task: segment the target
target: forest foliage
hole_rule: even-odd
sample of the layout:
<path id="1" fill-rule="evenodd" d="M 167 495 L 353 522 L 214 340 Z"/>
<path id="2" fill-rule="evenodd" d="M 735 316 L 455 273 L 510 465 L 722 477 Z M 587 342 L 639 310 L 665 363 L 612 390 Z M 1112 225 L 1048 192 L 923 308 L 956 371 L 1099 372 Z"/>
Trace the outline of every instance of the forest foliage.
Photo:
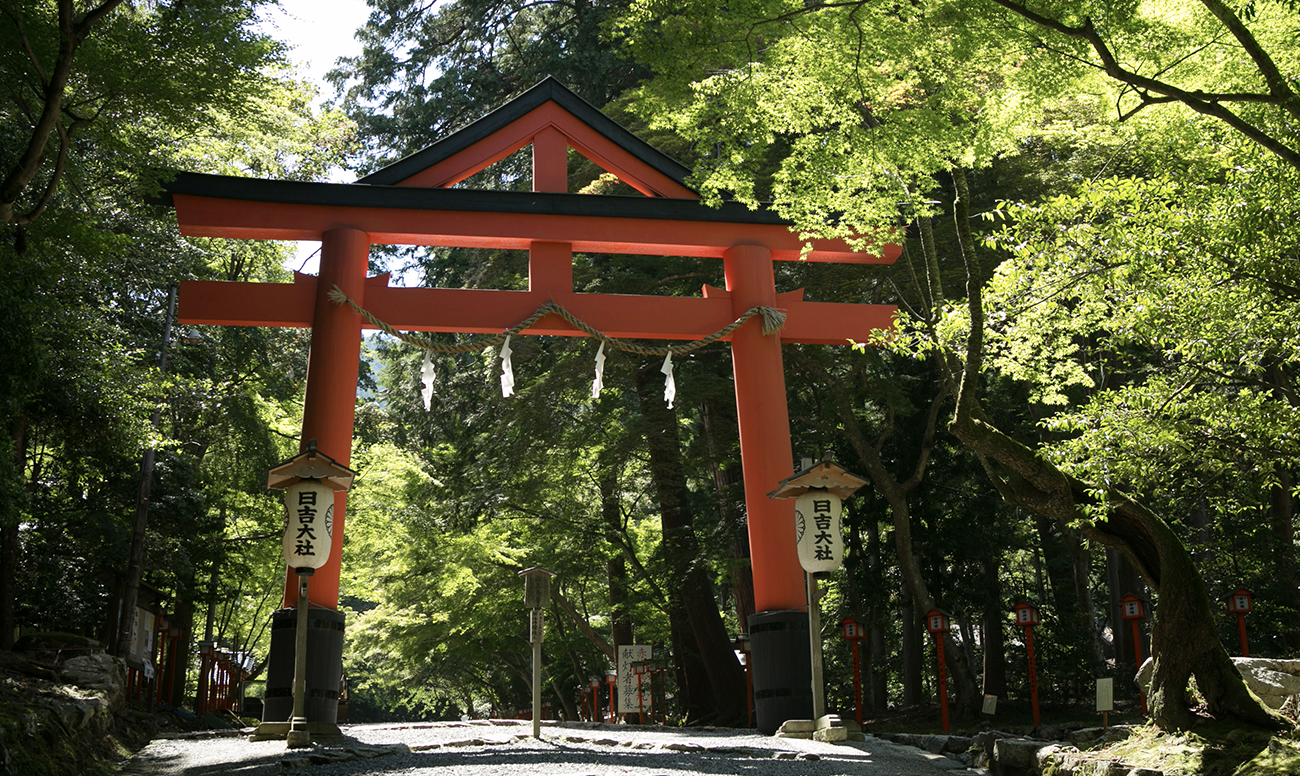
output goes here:
<path id="1" fill-rule="evenodd" d="M 280 604 L 279 507 L 264 487 L 265 468 L 296 450 L 307 342 L 302 330 L 204 328 L 199 344 L 173 343 L 166 371 L 157 366 L 169 286 L 184 278 L 287 281 L 281 245 L 179 238 L 172 215 L 146 197 L 166 168 L 314 180 L 340 159 L 361 175 L 430 144 L 553 74 L 598 108 L 690 166 L 705 202 L 768 203 L 806 234 L 845 236 L 867 249 L 900 239 L 905 253 L 891 268 L 780 262 L 777 290 L 805 289 L 808 299 L 899 305 L 898 329 L 860 347 L 784 347 L 795 457 L 831 457 L 873 481 L 847 504 L 845 568 L 826 581 L 822 605 L 830 706 L 849 709 L 852 665 L 836 624 L 850 614 L 868 624 L 864 700 L 874 712 L 933 700 L 934 666 L 918 618 L 935 605 L 955 615 L 950 664 L 959 709 L 970 714 L 983 693 L 1023 704 L 1027 694 L 1023 636 L 1009 615 L 1018 598 L 1042 605 L 1037 637 L 1041 696 L 1054 705 L 1088 700 L 1093 677 L 1116 676 L 1134 701 L 1132 650 L 1116 607 L 1121 594 L 1155 595 L 1157 629 L 1235 650 L 1235 625 L 1217 603 L 1238 586 L 1252 589 L 1251 654 L 1293 657 L 1300 644 L 1295 522 L 1300 120 L 1298 21 L 1290 2 L 1015 3 L 1010 0 L 922 0 L 910 3 L 664 0 L 372 2 L 361 54 L 336 63 L 334 104 L 316 110 L 279 44 L 254 31 L 258 2 L 84 3 L 5 3 L 0 64 L 11 87 L 0 104 L 5 352 L 0 569 L 0 626 L 102 632 L 126 558 L 142 451 L 158 448 L 144 575 L 194 621 L 190 632 L 264 654 L 267 613 Z M 342 590 L 355 718 L 513 714 L 529 697 L 527 625 L 517 570 L 540 565 L 558 573 L 546 644 L 545 694 L 572 717 L 588 677 L 610 667 L 614 644 L 649 643 L 672 655 L 676 719 L 729 719 L 714 642 L 744 630 L 753 608 L 729 349 L 716 343 L 677 362 L 677 407 L 664 411 L 658 361 L 609 353 L 602 394 L 590 395 L 595 346 L 584 338 L 518 337 L 513 342 L 517 395 L 502 398 L 494 350 L 433 356 L 429 406 L 422 397 L 423 352 L 384 336 L 367 338 L 358 401 Z M 370 262 L 407 285 L 525 289 L 527 258 L 517 251 L 376 247 Z M 725 283 L 717 261 L 577 254 L 576 290 L 690 296 Z M 1173 728 L 1187 724 L 1179 681 L 1213 672 L 1155 634 L 1155 647 L 1187 670 L 1164 669 L 1156 719 Z M 529 188 L 527 149 L 466 180 L 465 187 Z M 573 153 L 569 191 L 630 194 Z M 1229 693 L 1203 710 L 1272 723 Z M 1162 536 L 1160 553 L 1137 547 L 1136 537 Z"/>

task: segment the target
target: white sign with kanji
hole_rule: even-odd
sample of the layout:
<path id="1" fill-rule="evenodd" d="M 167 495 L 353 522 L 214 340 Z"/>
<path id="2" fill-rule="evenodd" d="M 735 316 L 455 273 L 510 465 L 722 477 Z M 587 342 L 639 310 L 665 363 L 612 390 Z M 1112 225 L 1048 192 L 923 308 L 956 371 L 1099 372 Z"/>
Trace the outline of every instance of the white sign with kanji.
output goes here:
<path id="1" fill-rule="evenodd" d="M 796 499 L 796 538 L 799 562 L 806 572 L 827 572 L 836 570 L 841 566 L 844 552 L 841 525 L 842 504 L 840 498 L 830 491 L 818 489 L 809 491 Z"/>
<path id="2" fill-rule="evenodd" d="M 617 695 L 616 710 L 618 714 L 643 712 L 650 713 L 652 704 L 650 673 L 641 676 L 641 693 L 638 699 L 638 680 L 631 663 L 650 660 L 653 656 L 653 647 L 649 645 L 620 645 L 618 649 L 617 684 L 616 691 Z"/>
<path id="3" fill-rule="evenodd" d="M 316 480 L 301 480 L 285 489 L 286 524 L 282 541 L 283 553 L 286 564 L 292 568 L 320 568 L 328 561 L 332 544 L 332 528 L 334 508 L 334 489 Z"/>

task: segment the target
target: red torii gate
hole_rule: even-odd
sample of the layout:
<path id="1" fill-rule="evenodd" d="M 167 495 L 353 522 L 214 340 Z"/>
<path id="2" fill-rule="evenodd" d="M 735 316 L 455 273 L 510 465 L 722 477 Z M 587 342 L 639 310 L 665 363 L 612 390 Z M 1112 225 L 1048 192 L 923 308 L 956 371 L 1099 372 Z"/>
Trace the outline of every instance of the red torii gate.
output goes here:
<path id="1" fill-rule="evenodd" d="M 600 331 L 619 338 L 694 340 L 720 330 L 754 306 L 778 307 L 788 314 L 779 335 L 763 336 L 759 321 L 749 321 L 726 338 L 731 342 L 757 615 L 806 608 L 804 575 L 796 557 L 792 500 L 769 500 L 765 494 L 794 470 L 780 346 L 782 342 L 845 344 L 891 326 L 896 307 L 806 302 L 802 290 L 777 295 L 772 260 L 799 260 L 804 242 L 775 214 L 731 203 L 708 209 L 684 182 L 689 170 L 660 153 L 549 78 L 508 104 L 442 141 L 352 184 L 322 184 L 181 173 L 168 187 L 182 233 L 189 236 L 322 241 L 319 277 L 296 274 L 293 284 L 186 282 L 180 286 L 181 324 L 312 327 L 302 440 L 317 439 L 319 449 L 344 464 L 350 463 L 361 332 L 371 326 L 353 310 L 328 299 L 334 285 L 382 321 L 401 330 L 495 333 L 511 328 L 551 299 Z M 529 291 L 388 287 L 388 276 L 366 277 L 371 244 L 404 244 L 529 250 Z M 703 298 L 574 293 L 571 254 L 577 252 L 722 258 L 727 289 L 704 287 Z M 533 160 L 533 193 L 447 188 L 531 143 Z M 641 198 L 568 194 L 567 153 L 571 147 L 647 196 Z M 273 694 L 286 695 L 292 679 L 292 643 L 287 635 L 278 647 L 273 633 L 266 720 L 275 720 Z M 756 697 L 766 683 L 774 696 L 789 695 L 784 653 L 765 655 L 756 640 L 753 651 Z M 867 264 L 891 263 L 899 254 L 895 245 L 882 257 L 857 253 L 841 241 L 813 241 L 809 261 Z M 336 550 L 310 583 L 312 605 L 337 610 L 340 555 Z M 584 336 L 557 316 L 548 316 L 524 333 Z M 316 724 L 333 727 L 335 709 L 327 697 L 307 714 Z M 346 493 L 337 495 L 334 534 L 340 546 L 345 522 Z M 786 712 L 761 713 L 759 727 L 773 733 Z M 296 579 L 286 573 L 285 607 L 297 600 Z M 285 720 L 292 701 L 281 699 Z M 328 697 L 328 679 L 317 686 Z"/>

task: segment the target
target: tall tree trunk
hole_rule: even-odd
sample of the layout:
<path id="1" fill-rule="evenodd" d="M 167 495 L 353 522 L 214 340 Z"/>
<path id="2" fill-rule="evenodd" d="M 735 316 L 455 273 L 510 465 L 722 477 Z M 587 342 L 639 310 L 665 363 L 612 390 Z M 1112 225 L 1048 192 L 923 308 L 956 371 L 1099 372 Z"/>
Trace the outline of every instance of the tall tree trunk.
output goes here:
<path id="1" fill-rule="evenodd" d="M 712 690 L 707 670 L 701 657 L 691 630 L 689 618 L 678 591 L 674 588 L 669 593 L 669 622 L 677 690 L 676 697 L 678 711 L 686 721 L 698 721 L 710 717 L 715 707 Z"/>
<path id="2" fill-rule="evenodd" d="M 1193 675 L 1211 714 L 1232 716 L 1251 724 L 1276 729 L 1290 728 L 1290 724 L 1251 694 L 1218 638 L 1206 588 L 1186 548 L 1165 521 L 1121 491 L 1108 486 L 1087 483 L 1065 474 L 1041 455 L 997 429 L 976 398 L 983 357 L 984 315 L 982 297 L 983 275 L 970 231 L 969 194 L 963 169 L 952 171 L 957 193 L 954 203 L 954 218 L 963 260 L 967 269 L 967 299 L 970 322 L 956 410 L 949 428 L 978 457 L 1003 498 L 1035 514 L 1082 523 L 1089 538 L 1126 555 L 1159 596 L 1152 632 L 1153 673 L 1150 708 L 1153 721 L 1165 730 L 1190 728 L 1196 719 L 1186 704 L 1186 691 Z"/>
<path id="3" fill-rule="evenodd" d="M 607 560 L 607 577 L 609 588 L 609 601 L 611 616 L 611 636 L 615 657 L 618 653 L 618 646 L 634 644 L 633 626 L 627 609 L 628 577 L 624 556 L 620 552 Z M 621 531 L 621 513 L 618 497 L 617 481 L 612 467 L 602 469 L 599 485 L 601 495 L 602 517 L 609 532 Z"/>
<path id="4" fill-rule="evenodd" d="M 920 625 L 916 606 L 909 586 L 904 582 L 902 586 L 901 597 L 902 601 L 898 619 L 902 630 L 901 639 L 904 690 L 903 705 L 911 707 L 920 704 L 923 698 L 922 669 L 924 659 Z"/>
<path id="5" fill-rule="evenodd" d="M 869 618 L 868 644 L 865 674 L 867 678 L 869 707 L 873 712 L 882 713 L 888 709 L 888 668 L 886 660 L 885 630 L 883 620 L 884 612 L 877 595 L 870 609 Z M 884 591 L 883 581 L 881 540 L 878 520 L 870 515 L 866 521 L 868 567 L 871 581 L 878 591 Z"/>
<path id="6" fill-rule="evenodd" d="M 18 510 L 18 504 L 14 502 L 12 513 L 0 514 L 0 649 L 12 649 L 16 626 L 15 607 L 20 538 L 19 527 L 21 520 Z M 9 453 L 11 457 L 12 482 L 24 485 L 27 444 L 27 417 L 21 414 L 12 425 Z"/>
<path id="7" fill-rule="evenodd" d="M 1293 478 L 1288 470 L 1281 468 L 1278 472 L 1278 482 L 1270 489 L 1271 503 L 1271 527 L 1275 540 L 1275 567 L 1277 571 L 1276 579 L 1283 582 L 1283 588 L 1281 604 L 1289 610 L 1290 616 L 1282 634 L 1284 644 L 1288 650 L 1300 649 L 1300 581 L 1297 577 L 1296 550 L 1294 516 Z"/>
<path id="8" fill-rule="evenodd" d="M 637 375 L 637 391 L 645 426 L 650 473 L 660 507 L 664 555 L 673 576 L 672 585 L 679 593 L 699 655 L 708 676 L 717 724 L 738 726 L 747 722 L 745 681 L 714 599 L 712 585 L 705 571 L 707 564 L 700 552 L 693 527 L 693 516 L 690 510 L 676 417 L 663 401 L 658 361 L 652 361 L 642 366 Z"/>
<path id="9" fill-rule="evenodd" d="M 170 675 L 162 678 L 164 688 L 170 686 L 170 693 L 165 701 L 169 705 L 179 708 L 184 704 L 189 662 L 189 657 L 193 652 L 194 640 L 193 635 L 193 595 L 195 578 L 191 567 L 188 573 L 180 580 L 176 590 L 175 607 L 172 617 L 172 628 L 180 630 L 180 635 L 174 641 L 174 654 L 169 667 Z"/>
<path id="10" fill-rule="evenodd" d="M 701 402 L 700 416 L 713 475 L 713 483 L 722 529 L 726 537 L 731 559 L 728 575 L 740 631 L 748 632 L 748 619 L 756 610 L 753 586 L 753 575 L 746 522 L 742 510 L 738 509 L 735 495 L 740 484 L 739 467 L 722 465 L 730 457 L 723 455 L 723 443 L 720 438 L 718 418 L 723 414 L 712 401 Z M 734 418 L 729 418 L 731 427 L 735 426 Z M 730 407 L 734 414 L 734 403 Z"/>
<path id="11" fill-rule="evenodd" d="M 984 651 L 983 668 L 983 694 L 996 696 L 1003 699 L 1006 695 L 1006 664 L 1004 622 L 1005 616 L 1004 602 L 998 561 L 996 557 L 981 562 L 981 570 L 985 577 L 989 603 L 984 610 L 981 622 L 981 639 Z"/>

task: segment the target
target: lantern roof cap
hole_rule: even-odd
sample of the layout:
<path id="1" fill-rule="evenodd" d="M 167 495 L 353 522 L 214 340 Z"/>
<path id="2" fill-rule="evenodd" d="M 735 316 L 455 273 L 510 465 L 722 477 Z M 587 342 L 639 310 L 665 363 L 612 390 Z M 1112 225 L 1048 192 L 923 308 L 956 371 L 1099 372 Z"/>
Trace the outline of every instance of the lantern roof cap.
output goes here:
<path id="1" fill-rule="evenodd" d="M 317 439 L 311 439 L 303 452 L 271 468 L 268 473 L 267 488 L 274 490 L 285 489 L 303 480 L 316 480 L 336 491 L 346 491 L 351 488 L 356 472 L 317 449 Z"/>
<path id="2" fill-rule="evenodd" d="M 858 624 L 863 624 L 859 618 L 850 615 L 845 617 L 841 620 L 839 624 L 842 625 L 846 623 L 851 622 Z"/>
<path id="3" fill-rule="evenodd" d="M 1251 591 L 1243 587 L 1236 588 L 1236 590 L 1229 594 L 1230 596 L 1243 595 L 1252 596 L 1253 594 Z"/>
<path id="4" fill-rule="evenodd" d="M 851 473 L 832 461 L 828 457 L 797 472 L 780 482 L 777 489 L 767 494 L 769 498 L 795 498 L 815 489 L 829 490 L 841 499 L 847 498 L 868 483 L 867 479 Z"/>
<path id="5" fill-rule="evenodd" d="M 928 617 L 934 614 L 940 614 L 947 618 L 951 619 L 952 615 L 949 611 L 936 607 L 927 612 L 925 616 Z"/>
<path id="6" fill-rule="evenodd" d="M 1030 602 L 1024 598 L 1019 598 L 1013 606 L 1016 609 L 1028 607 L 1030 608 L 1039 609 L 1038 605 Z"/>
<path id="7" fill-rule="evenodd" d="M 1134 600 L 1143 602 L 1148 603 L 1147 599 L 1140 597 L 1135 594 L 1130 592 L 1121 598 L 1121 602 Z"/>
<path id="8" fill-rule="evenodd" d="M 535 566 L 517 572 L 517 576 L 531 576 L 544 574 L 553 577 L 557 576 L 558 574 L 541 567 Z"/>

